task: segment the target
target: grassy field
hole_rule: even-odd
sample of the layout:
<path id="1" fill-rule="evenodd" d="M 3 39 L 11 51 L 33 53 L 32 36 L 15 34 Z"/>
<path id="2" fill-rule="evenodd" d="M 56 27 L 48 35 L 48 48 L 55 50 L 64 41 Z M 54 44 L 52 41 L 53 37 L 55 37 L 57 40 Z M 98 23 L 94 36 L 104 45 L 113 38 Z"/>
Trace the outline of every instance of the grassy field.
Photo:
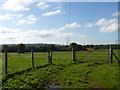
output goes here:
<path id="1" fill-rule="evenodd" d="M 90 52 L 86 51 L 82 51 L 76 52 L 76 56 L 77 62 L 73 62 L 72 59 L 72 53 L 70 52 L 53 52 L 53 63 L 52 65 L 48 65 L 47 60 L 47 54 L 46 52 L 34 53 L 34 58 L 35 66 L 36 67 L 32 68 L 31 61 L 31 53 L 25 53 L 20 55 L 20 56 L 16 53 L 8 53 L 8 73 L 10 74 L 6 75 L 4 73 L 4 69 L 3 72 L 3 78 L 2 76 L 3 84 L 3 88 L 49 88 L 95 88 L 117 88 L 118 86 L 118 67 L 119 69 L 117 62 L 114 57 L 113 60 L 114 62 L 111 64 L 108 63 L 108 50 L 101 50 L 97 51 L 94 51 Z M 2 61 L 3 69 L 4 67 L 4 55 L 3 53 Z M 116 49 L 115 52 L 117 56 L 118 54 L 117 50 Z"/>

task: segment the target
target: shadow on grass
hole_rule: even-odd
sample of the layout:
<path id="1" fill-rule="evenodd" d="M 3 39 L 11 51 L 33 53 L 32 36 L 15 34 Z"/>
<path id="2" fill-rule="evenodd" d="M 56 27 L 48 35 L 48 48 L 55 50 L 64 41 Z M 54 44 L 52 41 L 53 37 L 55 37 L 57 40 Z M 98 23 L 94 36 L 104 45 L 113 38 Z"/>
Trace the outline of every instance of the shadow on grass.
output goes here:
<path id="1" fill-rule="evenodd" d="M 62 66 L 62 65 L 56 64 L 44 64 L 46 65 L 35 67 L 31 67 L 27 69 L 20 71 L 19 71 L 5 75 L 3 75 L 2 80 L 2 82 L 6 82 L 8 80 L 6 79 L 12 78 L 16 75 L 18 75 L 22 74 L 26 72 L 28 72 L 35 69 L 45 68 L 46 67 L 52 65 Z M 63 64 L 63 67 L 67 67 L 71 65 L 83 63 L 86 63 L 82 61 L 80 62 L 74 62 L 70 64 L 68 66 L 64 66 Z"/>
<path id="2" fill-rule="evenodd" d="M 51 64 L 45 64 L 45 65 L 37 67 L 31 67 L 27 69 L 20 71 L 15 72 L 10 74 L 4 75 L 3 74 L 2 82 L 8 81 L 6 80 L 13 77 L 16 75 L 24 74 L 22 73 L 28 72 L 36 68 L 39 69 L 40 68 L 44 68 L 50 65 Z"/>

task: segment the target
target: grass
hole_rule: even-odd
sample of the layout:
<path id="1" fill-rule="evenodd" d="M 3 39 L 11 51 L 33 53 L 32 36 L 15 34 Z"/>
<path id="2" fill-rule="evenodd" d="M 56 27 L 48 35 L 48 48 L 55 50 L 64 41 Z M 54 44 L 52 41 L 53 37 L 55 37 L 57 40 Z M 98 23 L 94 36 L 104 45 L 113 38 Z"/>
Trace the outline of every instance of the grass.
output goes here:
<path id="1" fill-rule="evenodd" d="M 83 64 L 75 63 L 77 64 L 73 64 L 68 67 L 67 67 L 63 70 L 62 70 L 58 73 L 51 77 L 53 79 L 51 80 L 47 79 L 49 80 L 47 86 L 49 86 L 53 85 L 58 86 L 58 85 L 63 88 L 88 88 L 89 82 L 88 78 L 87 80 L 88 77 L 87 77 L 91 70 L 91 68 L 88 69 L 87 66 L 86 62 L 85 64 Z"/>
<path id="2" fill-rule="evenodd" d="M 25 89 L 32 88 L 42 88 L 44 84 L 44 80 L 46 80 L 51 75 L 62 67 L 58 66 L 50 65 L 50 66 L 43 68 L 38 68 L 40 69 L 35 68 L 28 72 L 25 72 L 21 74 L 17 74 L 13 76 L 13 77 L 8 79 L 6 82 L 5 84 L 4 82 L 4 88 L 27 88 Z"/>
<path id="3" fill-rule="evenodd" d="M 115 64 L 104 64 L 106 65 L 102 65 L 98 67 L 95 69 L 94 70 L 91 75 L 91 79 L 92 79 L 94 83 L 93 83 L 90 85 L 94 87 L 96 82 L 99 81 L 100 84 L 101 82 L 103 86 L 104 84 L 104 88 L 117 88 L 119 84 L 117 83 L 119 83 L 118 80 L 118 75 L 119 77 L 118 72 L 118 66 Z M 95 87 L 99 87 L 100 88 L 98 85 Z"/>
<path id="4" fill-rule="evenodd" d="M 35 68 L 31 68 L 31 53 L 25 53 L 20 55 L 20 56 L 16 53 L 9 53 L 8 55 L 9 57 L 8 62 L 9 60 L 8 67 L 8 75 L 4 75 L 4 69 L 3 72 L 3 78 L 2 76 L 3 84 L 3 88 L 27 88 L 25 89 L 32 88 L 48 88 L 58 86 L 64 88 L 117 88 L 118 86 L 118 67 L 115 58 L 113 58 L 114 60 L 113 64 L 108 64 L 108 50 L 104 50 L 99 51 L 95 51 L 91 52 L 85 51 L 76 52 L 77 54 L 77 62 L 73 62 L 72 59 L 72 53 L 68 51 L 69 52 L 53 52 L 53 63 L 52 65 L 48 65 L 47 62 L 47 53 L 43 52 L 39 53 L 34 53 L 34 56 Z M 117 50 L 116 49 L 115 52 L 117 56 L 118 54 Z M 3 56 L 3 63 L 4 61 L 4 54 Z M 4 67 L 4 64 L 2 64 L 3 66 L 1 67 Z"/>

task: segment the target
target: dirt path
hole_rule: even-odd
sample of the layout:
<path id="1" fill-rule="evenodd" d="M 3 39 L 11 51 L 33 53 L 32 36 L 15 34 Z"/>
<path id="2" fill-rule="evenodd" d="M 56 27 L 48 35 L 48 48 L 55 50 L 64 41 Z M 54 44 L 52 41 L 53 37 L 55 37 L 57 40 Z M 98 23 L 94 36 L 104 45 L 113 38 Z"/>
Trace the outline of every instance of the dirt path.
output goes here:
<path id="1" fill-rule="evenodd" d="M 104 86 L 99 82 L 98 82 L 96 78 L 92 78 L 92 80 L 89 74 L 93 73 L 92 72 L 92 68 L 93 70 L 94 68 L 99 66 L 103 64 L 98 63 L 90 64 L 86 65 L 89 66 L 85 68 L 87 69 L 84 68 L 82 66 L 84 66 L 80 63 L 75 63 L 77 64 L 72 64 L 59 71 L 52 76 L 47 80 L 45 82 L 45 88 L 61 88 L 68 87 L 69 88 L 70 87 L 71 89 L 72 85 L 78 87 L 76 86 L 82 84 L 84 85 L 83 86 L 83 87 L 82 86 L 82 85 L 81 86 L 82 88 L 84 87 L 85 88 L 103 88 Z M 76 85 L 73 84 L 74 80 L 70 81 L 66 86 L 66 82 L 70 79 L 66 77 L 73 77 L 71 76 L 75 73 L 67 75 L 66 76 L 65 78 L 67 78 L 65 82 L 64 80 L 62 81 L 63 78 L 59 78 L 64 74 L 68 74 L 67 71 L 71 70 L 69 69 L 74 69 L 74 67 L 77 67 L 78 65 L 78 69 L 81 65 L 81 69 L 83 68 L 84 69 L 83 72 L 78 72 L 80 71 L 79 70 L 75 72 L 76 74 L 76 79 L 77 77 L 79 82 L 77 82 L 75 81 L 77 85 Z M 83 76 L 82 77 L 84 78 L 79 77 L 80 75 L 79 73 L 83 74 Z M 90 68 L 90 67 L 92 67 L 91 70 L 86 70 Z M 85 71 L 87 73 L 84 74 Z"/>
<path id="2" fill-rule="evenodd" d="M 46 83 L 44 84 L 44 88 L 63 88 L 59 85 L 61 85 L 61 83 L 59 79 L 57 78 L 59 74 L 60 76 L 63 72 L 67 71 L 65 70 L 67 69 L 73 65 L 77 64 L 76 63 L 72 63 L 72 64 L 69 65 L 64 67 L 62 70 L 60 70 L 57 72 L 47 80 L 43 83 Z M 77 65 L 78 64 L 79 64 L 78 62 Z"/>
<path id="3" fill-rule="evenodd" d="M 98 81 L 98 78 L 96 76 L 94 76 L 94 79 L 93 76 L 91 77 L 91 75 L 89 76 L 89 80 L 90 80 L 89 86 L 90 88 L 104 88 L 104 85 Z M 100 65 L 103 65 L 103 63 L 95 63 L 88 66 L 92 66 L 93 68 L 96 68 L 99 67 Z M 94 69 L 93 69 L 94 70 Z M 93 74 L 92 74 L 93 75 Z"/>

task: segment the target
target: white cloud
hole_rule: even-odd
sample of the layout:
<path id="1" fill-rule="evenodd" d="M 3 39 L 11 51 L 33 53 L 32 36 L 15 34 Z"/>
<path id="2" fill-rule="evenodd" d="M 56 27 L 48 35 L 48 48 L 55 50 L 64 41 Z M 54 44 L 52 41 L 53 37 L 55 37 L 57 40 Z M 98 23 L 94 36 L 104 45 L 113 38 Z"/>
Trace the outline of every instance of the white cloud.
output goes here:
<path id="1" fill-rule="evenodd" d="M 24 15 L 20 14 L 16 17 L 20 18 L 23 17 L 23 16 Z"/>
<path id="2" fill-rule="evenodd" d="M 106 18 L 104 18 L 100 19 L 99 21 L 97 21 L 96 25 L 100 26 L 105 25 L 106 20 L 104 19 Z"/>
<path id="3" fill-rule="evenodd" d="M 81 26 L 82 25 L 75 23 L 77 22 L 73 22 L 73 23 L 65 25 L 65 26 L 57 29 L 57 31 L 62 31 L 69 28 L 77 28 Z"/>
<path id="4" fill-rule="evenodd" d="M 0 43 L 2 44 L 6 43 L 10 43 L 11 41 L 11 39 L 18 40 L 19 42 L 20 36 L 18 36 L 22 34 L 20 34 L 20 30 L 18 29 L 16 29 L 8 28 L 0 26 L 0 38 L 1 42 Z M 16 42 L 17 42 L 17 41 L 16 40 Z"/>
<path id="5" fill-rule="evenodd" d="M 113 16 L 120 16 L 120 12 L 116 12 L 111 15 Z"/>
<path id="6" fill-rule="evenodd" d="M 70 37 L 76 35 L 73 33 L 62 33 L 64 34 L 59 33 L 58 32 L 57 37 Z"/>
<path id="7" fill-rule="evenodd" d="M 107 20 L 103 18 L 96 22 L 96 25 L 101 26 L 100 31 L 100 32 L 105 33 L 117 32 L 118 28 L 118 26 L 117 19 L 111 19 Z"/>
<path id="8" fill-rule="evenodd" d="M 0 26 L 0 33 L 15 33 L 21 31 L 18 29 L 13 29 Z"/>
<path id="9" fill-rule="evenodd" d="M 48 13 L 43 13 L 42 16 L 49 16 L 57 14 L 60 14 L 61 12 L 61 10 L 55 10 L 57 11 L 46 12 Z"/>
<path id="10" fill-rule="evenodd" d="M 5 15 L 0 15 L 0 20 L 5 20 L 12 19 L 11 16 L 12 15 L 7 14 Z"/>
<path id="11" fill-rule="evenodd" d="M 35 22 L 37 18 L 36 19 L 34 15 L 29 15 L 27 18 L 29 24 L 31 24 Z"/>
<path id="12" fill-rule="evenodd" d="M 23 10 L 28 10 L 30 9 L 26 7 L 28 6 L 37 0 L 6 0 L 4 4 L 3 2 L 3 9 L 8 10 L 16 11 Z"/>
<path id="13" fill-rule="evenodd" d="M 24 19 L 19 20 L 17 23 L 17 25 L 28 24 L 32 24 L 36 22 L 37 18 L 33 15 L 30 15 L 28 16 Z"/>
<path id="14" fill-rule="evenodd" d="M 6 14 L 4 15 L 0 15 L 0 20 L 11 20 L 15 18 L 16 17 L 20 18 L 24 15 L 20 14 Z"/>
<path id="15" fill-rule="evenodd" d="M 41 9 L 46 9 L 50 6 L 48 5 L 44 2 L 40 2 L 36 5 Z"/>
<path id="16" fill-rule="evenodd" d="M 55 9 L 61 9 L 61 7 L 59 6 L 57 7 L 53 8 Z"/>
<path id="17" fill-rule="evenodd" d="M 24 19 L 22 19 L 18 21 L 17 24 L 18 25 L 24 24 L 28 21 Z"/>
<path id="18" fill-rule="evenodd" d="M 116 23 L 114 23 L 108 26 L 103 26 L 100 30 L 100 32 L 106 33 L 109 32 L 117 32 L 118 26 L 118 24 Z"/>
<path id="19" fill-rule="evenodd" d="M 13 42 L 11 43 L 15 42 L 13 43 L 28 42 L 36 42 L 34 41 L 38 42 L 37 41 L 39 42 L 39 40 L 42 40 L 46 38 L 50 38 L 52 37 L 56 38 L 60 38 L 68 36 L 75 36 L 75 34 L 70 32 L 68 33 L 64 32 L 64 34 L 62 31 L 67 29 L 69 27 L 66 27 L 67 25 L 64 26 L 56 29 L 44 30 L 30 30 L 24 31 L 20 29 L 7 28 L 5 27 L 0 26 L 0 40 L 2 40 L 1 44 L 2 43 L 9 43 Z M 77 23 L 76 27 L 74 26 L 73 26 L 75 22 L 69 25 L 71 25 L 71 28 L 77 28 L 78 26 L 77 22 L 76 25 Z"/>
<path id="20" fill-rule="evenodd" d="M 88 23 L 84 25 L 85 28 L 89 28 L 94 26 L 93 25 L 92 23 Z"/>
<path id="21" fill-rule="evenodd" d="M 66 27 L 71 28 L 80 27 L 81 25 L 76 23 L 76 22 L 71 23 L 73 24 L 67 24 Z"/>

